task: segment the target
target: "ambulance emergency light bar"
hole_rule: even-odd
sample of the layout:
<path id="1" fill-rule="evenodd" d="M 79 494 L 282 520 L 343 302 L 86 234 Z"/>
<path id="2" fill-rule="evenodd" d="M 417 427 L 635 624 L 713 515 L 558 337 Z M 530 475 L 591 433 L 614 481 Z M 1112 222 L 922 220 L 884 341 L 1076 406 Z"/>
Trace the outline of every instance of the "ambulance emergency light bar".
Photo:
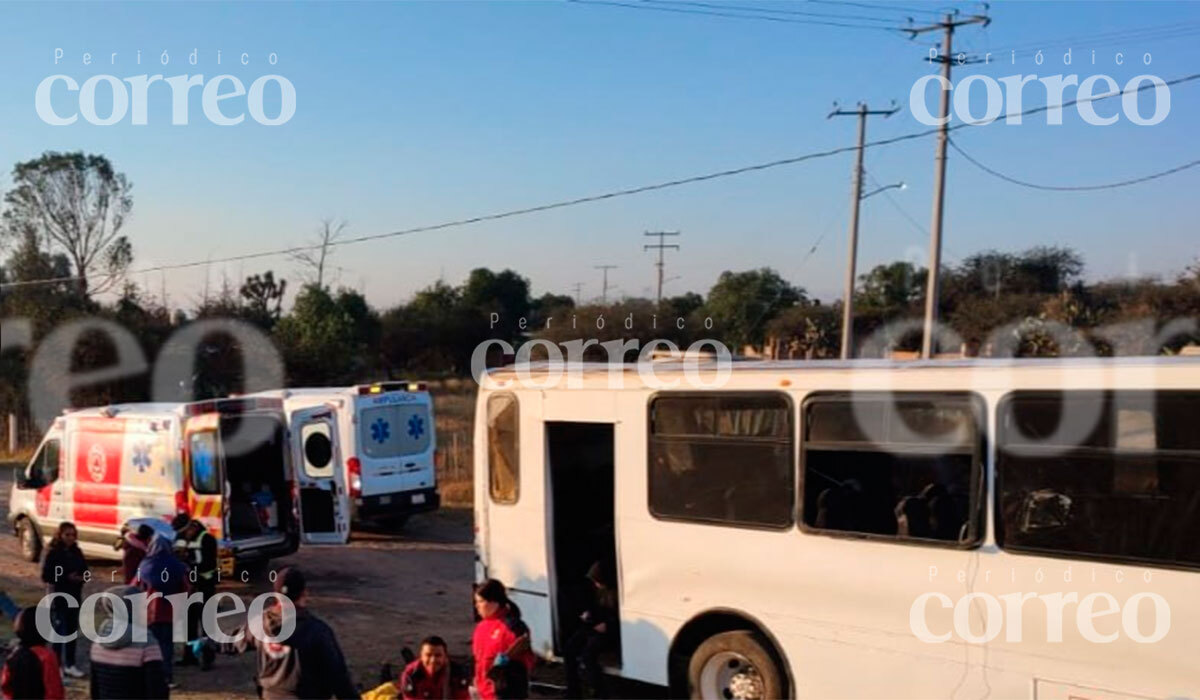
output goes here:
<path id="1" fill-rule="evenodd" d="M 381 382 L 368 385 L 359 385 L 358 390 L 359 395 L 378 394 L 396 391 L 419 392 L 427 391 L 427 385 L 423 382 Z"/>
<path id="2" fill-rule="evenodd" d="M 183 413 L 187 416 L 195 416 L 209 413 L 236 414 L 258 411 L 283 411 L 283 399 L 274 398 L 252 397 L 250 398 L 221 399 L 198 402 L 185 405 Z"/>

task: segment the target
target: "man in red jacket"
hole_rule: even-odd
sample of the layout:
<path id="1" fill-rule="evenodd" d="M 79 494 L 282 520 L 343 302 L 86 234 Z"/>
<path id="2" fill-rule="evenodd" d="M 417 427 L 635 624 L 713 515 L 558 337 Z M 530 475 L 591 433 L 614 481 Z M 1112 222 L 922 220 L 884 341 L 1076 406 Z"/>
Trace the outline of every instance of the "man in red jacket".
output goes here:
<path id="1" fill-rule="evenodd" d="M 404 700 L 467 700 L 470 696 L 468 679 L 457 671 L 450 662 L 446 643 L 441 637 L 431 636 L 422 641 L 418 658 L 407 665 L 401 675 L 398 683 L 401 696 Z"/>

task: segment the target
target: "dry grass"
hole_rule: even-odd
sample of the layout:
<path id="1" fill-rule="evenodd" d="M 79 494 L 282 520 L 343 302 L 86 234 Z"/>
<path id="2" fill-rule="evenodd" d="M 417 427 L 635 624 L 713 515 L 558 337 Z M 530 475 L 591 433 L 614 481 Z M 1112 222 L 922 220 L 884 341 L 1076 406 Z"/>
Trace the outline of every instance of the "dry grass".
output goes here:
<path id="1" fill-rule="evenodd" d="M 440 457 L 437 467 L 437 477 L 443 502 L 449 505 L 470 506 L 473 502 L 473 439 L 476 386 L 469 380 L 464 381 L 448 380 L 431 384 L 430 389 L 434 399 L 438 446 Z"/>

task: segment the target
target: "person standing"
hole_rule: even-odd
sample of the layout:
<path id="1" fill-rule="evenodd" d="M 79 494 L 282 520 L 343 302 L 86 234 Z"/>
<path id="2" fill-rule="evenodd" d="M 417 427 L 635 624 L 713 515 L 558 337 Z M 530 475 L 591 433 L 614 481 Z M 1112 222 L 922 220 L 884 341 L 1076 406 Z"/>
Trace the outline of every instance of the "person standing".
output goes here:
<path id="1" fill-rule="evenodd" d="M 58 656 L 64 674 L 74 678 L 81 678 L 85 675 L 76 665 L 77 634 L 79 629 L 79 607 L 82 602 L 82 591 L 87 577 L 88 567 L 78 544 L 78 530 L 72 522 L 64 521 L 59 526 L 51 541 L 44 560 L 41 575 L 42 580 L 46 585 L 48 594 L 65 594 L 75 600 L 76 605 L 72 606 L 61 596 L 54 598 L 50 611 L 57 633 L 63 636 L 76 635 L 71 641 L 55 644 L 54 648 Z"/>
<path id="2" fill-rule="evenodd" d="M 189 577 L 193 591 L 200 594 L 199 604 L 192 603 L 188 607 L 188 640 L 180 666 L 196 665 L 199 661 L 196 657 L 195 647 L 199 647 L 203 636 L 201 621 L 203 607 L 215 593 L 217 578 L 217 557 L 218 545 L 216 539 L 199 520 L 192 519 L 184 521 L 185 516 L 181 516 L 174 521 L 178 534 L 176 545 L 186 551 L 187 561 L 191 569 Z M 207 656 L 201 670 L 211 669 L 209 658 Z"/>
<path id="3" fill-rule="evenodd" d="M 306 579 L 299 569 L 290 566 L 276 577 L 275 592 L 290 601 L 291 605 L 279 603 L 266 609 L 263 614 L 261 631 L 270 638 L 279 635 L 286 622 L 294 622 L 295 626 L 291 636 L 278 641 L 256 638 L 248 625 L 242 632 L 241 640 L 234 644 L 234 650 L 243 652 L 254 648 L 257 656 L 256 685 L 263 700 L 320 699 L 358 700 L 360 694 L 354 685 L 335 634 L 329 626 L 309 611 Z"/>
<path id="4" fill-rule="evenodd" d="M 482 700 L 502 700 L 527 698 L 529 694 L 529 677 L 536 661 L 532 651 L 528 627 L 522 622 L 519 608 L 509 600 L 504 585 L 495 579 L 489 579 L 477 587 L 474 596 L 475 609 L 480 618 L 473 635 L 472 648 L 475 661 L 474 685 Z"/>
<path id="5" fill-rule="evenodd" d="M 0 692 L 5 700 L 63 700 L 65 694 L 57 658 L 53 650 L 48 648 L 36 625 L 36 605 L 20 611 L 14 621 L 14 630 L 18 643 L 8 655 L 0 673 Z"/>
<path id="6" fill-rule="evenodd" d="M 449 659 L 447 643 L 440 637 L 431 635 L 421 642 L 419 657 L 406 666 L 400 676 L 398 685 L 402 700 L 467 700 L 470 696 L 467 679 L 456 672 Z"/>
<path id="7" fill-rule="evenodd" d="M 98 632 L 100 639 L 91 645 L 90 684 L 90 697 L 98 700 L 153 699 L 168 699 L 169 691 L 163 673 L 163 663 L 159 646 L 148 631 L 135 625 L 131 597 L 140 593 L 138 588 L 131 586 L 120 586 L 110 589 L 100 598 L 96 607 L 103 619 Z M 123 620 L 115 616 L 116 604 L 124 607 Z"/>
<path id="8" fill-rule="evenodd" d="M 173 670 L 174 637 L 173 633 L 174 605 L 167 597 L 187 591 L 188 567 L 176 557 L 167 538 L 155 535 L 151 542 L 148 553 L 139 566 L 135 580 L 137 586 L 153 596 L 148 608 L 147 623 L 159 646 L 162 657 L 164 677 L 169 687 L 174 687 Z"/>

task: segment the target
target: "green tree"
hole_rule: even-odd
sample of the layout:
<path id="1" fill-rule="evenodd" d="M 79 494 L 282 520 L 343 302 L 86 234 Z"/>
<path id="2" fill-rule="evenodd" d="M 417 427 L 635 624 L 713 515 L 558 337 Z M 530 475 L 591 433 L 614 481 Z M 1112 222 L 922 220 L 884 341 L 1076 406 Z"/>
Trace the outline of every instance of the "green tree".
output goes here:
<path id="1" fill-rule="evenodd" d="M 709 292 L 706 309 L 720 327 L 725 340 L 730 343 L 736 353 L 745 345 L 760 345 L 764 342 L 767 325 L 784 310 L 806 301 L 805 292 L 786 281 L 776 271 L 767 268 L 742 272 L 724 271 Z"/>
<path id="2" fill-rule="evenodd" d="M 287 283 L 284 279 L 275 280 L 273 271 L 267 271 L 261 275 L 256 274 L 246 278 L 239 291 L 240 296 L 245 308 L 245 317 L 265 329 L 271 330 L 281 317 L 283 299 L 286 292 Z"/>
<path id="3" fill-rule="evenodd" d="M 888 264 L 878 265 L 867 273 L 859 277 L 859 290 L 855 306 L 897 311 L 905 310 L 923 298 L 926 273 L 925 268 L 917 268 L 909 262 L 899 261 Z"/>
<path id="4" fill-rule="evenodd" d="M 275 336 L 286 363 L 289 383 L 294 386 L 350 384 L 357 378 L 353 376 L 356 356 L 363 350 L 355 334 L 354 320 L 326 290 L 313 284 L 307 284 L 298 293 L 292 311 L 281 319 L 275 328 Z"/>
<path id="5" fill-rule="evenodd" d="M 12 174 L 13 188 L 4 197 L 3 229 L 8 236 L 22 236 L 30 231 L 46 244 L 50 252 L 66 255 L 79 278 L 77 285 L 80 295 L 86 297 L 113 287 L 118 283 L 132 260 L 132 246 L 120 232 L 132 209 L 131 185 L 123 174 L 115 171 L 110 161 L 102 155 L 86 155 L 81 152 L 66 153 L 46 152 L 40 158 L 16 164 Z M 90 286 L 87 276 L 104 275 L 100 284 Z"/>

